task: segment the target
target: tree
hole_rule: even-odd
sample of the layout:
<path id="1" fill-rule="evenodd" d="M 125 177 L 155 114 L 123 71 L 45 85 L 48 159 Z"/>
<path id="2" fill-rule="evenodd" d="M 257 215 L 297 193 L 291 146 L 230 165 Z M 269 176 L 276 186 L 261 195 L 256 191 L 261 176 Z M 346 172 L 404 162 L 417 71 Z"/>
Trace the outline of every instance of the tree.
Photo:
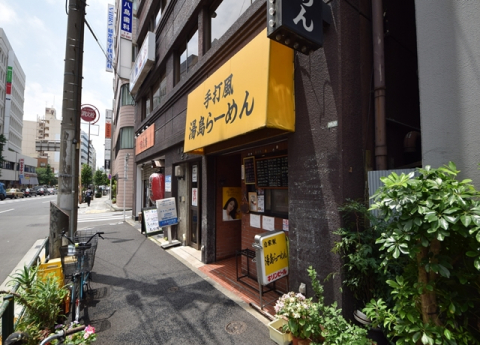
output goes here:
<path id="1" fill-rule="evenodd" d="M 109 180 L 107 174 L 100 170 L 96 170 L 95 174 L 93 179 L 96 186 L 105 185 L 109 185 Z"/>
<path id="2" fill-rule="evenodd" d="M 408 258 L 408 262 L 401 275 L 387 282 L 391 287 L 395 305 L 393 310 L 386 310 L 381 300 L 372 302 L 366 309 L 367 315 L 373 317 L 392 330 L 393 335 L 399 337 L 397 344 L 480 344 L 480 333 L 478 329 L 480 301 L 480 201 L 480 194 L 474 187 L 469 179 L 457 181 L 456 177 L 459 172 L 451 161 L 448 165 L 432 170 L 429 165 L 422 169 L 418 169 L 419 176 L 392 173 L 388 176 L 381 179 L 384 184 L 374 195 L 375 203 L 371 208 L 380 210 L 387 225 L 385 230 L 377 241 L 381 246 L 383 253 L 383 264 L 387 267 L 397 262 L 400 257 Z"/>
<path id="3" fill-rule="evenodd" d="M 82 166 L 81 175 L 81 179 L 83 186 L 89 186 L 91 183 L 92 185 L 92 177 L 93 179 L 92 168 L 87 164 L 83 164 Z"/>
<path id="4" fill-rule="evenodd" d="M 51 185 L 56 184 L 57 179 L 56 179 L 52 170 L 49 164 L 48 163 L 46 168 L 38 168 L 36 169 L 38 181 L 40 185 L 46 185 L 50 186 Z"/>
<path id="5" fill-rule="evenodd" d="M 4 158 L 2 154 L 3 152 L 4 144 L 6 143 L 6 139 L 4 135 L 2 134 L 0 134 L 0 177 L 1 175 L 1 167 L 3 166 Z"/>

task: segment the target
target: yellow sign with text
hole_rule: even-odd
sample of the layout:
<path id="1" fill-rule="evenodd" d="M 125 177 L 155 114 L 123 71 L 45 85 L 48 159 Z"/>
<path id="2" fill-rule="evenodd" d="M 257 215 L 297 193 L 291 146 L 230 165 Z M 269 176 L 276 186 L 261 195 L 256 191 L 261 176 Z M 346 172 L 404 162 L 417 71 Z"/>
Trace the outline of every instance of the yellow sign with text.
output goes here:
<path id="1" fill-rule="evenodd" d="M 261 272 L 262 274 L 261 280 L 264 286 L 287 275 L 289 270 L 288 253 L 286 234 L 282 231 L 278 231 L 261 237 L 262 256 L 261 259 L 263 259 Z"/>
<path id="2" fill-rule="evenodd" d="M 292 49 L 268 39 L 265 30 L 257 36 L 194 90 L 188 95 L 185 136 L 184 153 L 202 149 L 207 146 L 250 132 L 263 128 L 274 128 L 292 132 L 295 130 L 294 95 L 294 57 Z"/>

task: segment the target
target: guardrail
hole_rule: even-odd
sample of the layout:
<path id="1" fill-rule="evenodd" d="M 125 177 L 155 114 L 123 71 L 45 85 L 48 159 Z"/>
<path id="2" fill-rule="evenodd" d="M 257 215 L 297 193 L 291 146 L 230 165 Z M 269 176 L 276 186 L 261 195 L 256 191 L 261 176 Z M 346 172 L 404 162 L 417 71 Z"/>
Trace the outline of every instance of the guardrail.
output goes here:
<path id="1" fill-rule="evenodd" d="M 14 332 L 15 328 L 15 310 L 14 295 L 5 295 L 3 298 L 3 302 L 0 308 L 1 328 L 1 339 L 5 340 L 10 334 Z M 44 250 L 46 259 L 49 255 L 49 239 L 47 236 L 40 246 L 35 255 L 27 266 L 30 269 L 33 265 L 38 266 L 41 261 L 40 256 Z M 19 284 L 15 284 L 10 291 L 14 293 L 18 290 Z M 19 316 L 23 314 L 24 310 L 23 308 Z"/>

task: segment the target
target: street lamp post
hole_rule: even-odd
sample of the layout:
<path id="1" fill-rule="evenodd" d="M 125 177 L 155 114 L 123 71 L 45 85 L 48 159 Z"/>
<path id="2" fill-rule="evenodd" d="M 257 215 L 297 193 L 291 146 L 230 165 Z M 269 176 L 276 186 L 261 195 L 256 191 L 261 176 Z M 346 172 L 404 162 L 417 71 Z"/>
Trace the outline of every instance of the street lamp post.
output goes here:
<path id="1" fill-rule="evenodd" d="M 127 153 L 125 157 L 124 170 L 124 182 L 123 201 L 123 222 L 125 222 L 125 204 L 126 186 L 126 181 L 128 178 L 128 174 L 127 170 L 128 166 L 129 153 Z"/>

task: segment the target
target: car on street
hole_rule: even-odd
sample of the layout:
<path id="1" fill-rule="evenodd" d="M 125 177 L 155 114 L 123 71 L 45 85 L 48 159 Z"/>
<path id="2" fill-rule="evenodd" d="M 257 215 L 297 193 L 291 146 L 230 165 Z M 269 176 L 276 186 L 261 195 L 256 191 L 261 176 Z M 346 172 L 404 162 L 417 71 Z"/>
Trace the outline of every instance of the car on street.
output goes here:
<path id="1" fill-rule="evenodd" d="M 13 188 L 9 188 L 11 189 L 7 189 L 6 193 L 6 197 L 11 199 L 24 198 L 24 193 L 19 189 Z"/>
<path id="2" fill-rule="evenodd" d="M 42 187 L 35 187 L 34 189 L 37 195 L 42 196 L 46 195 L 45 189 Z"/>
<path id="3" fill-rule="evenodd" d="M 35 189 L 33 188 L 25 188 L 27 189 L 22 189 L 23 194 L 24 192 L 24 197 L 30 197 L 35 196 L 36 198 L 37 194 L 37 193 Z"/>
<path id="4" fill-rule="evenodd" d="M 47 192 L 49 195 L 53 195 L 57 194 L 57 190 L 54 188 L 47 188 Z"/>

